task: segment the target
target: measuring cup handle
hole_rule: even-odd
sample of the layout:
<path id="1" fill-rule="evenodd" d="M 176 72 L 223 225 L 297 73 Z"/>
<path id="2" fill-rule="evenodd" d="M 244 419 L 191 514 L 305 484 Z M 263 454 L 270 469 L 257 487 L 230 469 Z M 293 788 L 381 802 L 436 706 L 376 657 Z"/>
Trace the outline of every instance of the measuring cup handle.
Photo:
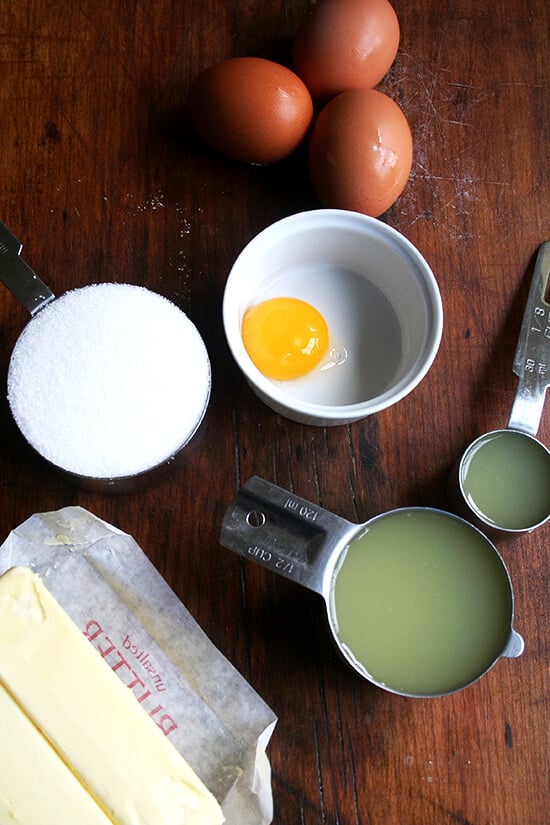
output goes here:
<path id="1" fill-rule="evenodd" d="M 550 308 L 548 302 L 548 295 L 550 291 L 550 240 L 540 246 L 535 263 L 530 289 L 521 327 L 514 359 L 513 370 L 519 379 L 507 427 L 536 436 L 544 406 L 546 390 L 550 382 Z"/>
<path id="2" fill-rule="evenodd" d="M 32 270 L 20 256 L 22 245 L 4 224 L 0 221 L 0 279 L 10 291 L 20 302 L 32 316 L 56 296 L 47 286 Z"/>
<path id="3" fill-rule="evenodd" d="M 345 539 L 357 532 L 358 526 L 284 489 L 257 477 L 253 477 L 241 487 L 224 515 L 220 536 L 220 544 L 244 557 L 251 560 L 322 595 L 325 591 L 325 578 L 331 572 L 328 568 L 334 550 L 339 546 L 345 546 Z"/>

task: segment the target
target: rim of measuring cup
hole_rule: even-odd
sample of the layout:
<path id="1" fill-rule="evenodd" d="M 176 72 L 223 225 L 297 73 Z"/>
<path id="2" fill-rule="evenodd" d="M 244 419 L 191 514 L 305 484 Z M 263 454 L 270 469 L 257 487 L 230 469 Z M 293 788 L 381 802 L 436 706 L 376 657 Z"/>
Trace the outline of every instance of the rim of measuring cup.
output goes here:
<path id="1" fill-rule="evenodd" d="M 428 263 L 416 247 L 399 232 L 378 219 L 354 211 L 334 209 L 316 209 L 293 214 L 273 223 L 252 238 L 237 257 L 229 273 L 223 297 L 222 315 L 226 339 L 233 357 L 246 379 L 264 402 L 286 417 L 305 423 L 318 424 L 331 424 L 350 423 L 382 410 L 404 398 L 422 381 L 434 361 L 441 341 L 443 325 L 443 306 L 437 281 Z M 268 245 L 283 244 L 295 233 L 314 228 L 326 231 L 342 228 L 353 228 L 366 233 L 366 239 L 373 238 L 390 245 L 395 252 L 403 257 L 417 275 L 419 284 L 423 292 L 429 317 L 425 342 L 416 365 L 390 389 L 368 400 L 351 404 L 333 405 L 319 404 L 295 398 L 262 374 L 252 361 L 245 348 L 241 333 L 241 323 L 244 312 L 241 302 L 242 291 L 236 274 L 243 269 L 249 269 L 251 281 L 254 277 L 252 261 L 258 249 Z"/>
<path id="2" fill-rule="evenodd" d="M 351 538 L 356 538 L 366 529 L 379 520 L 403 512 L 421 512 L 440 515 L 463 524 L 469 529 L 477 533 L 484 541 L 487 547 L 493 551 L 500 563 L 507 581 L 510 600 L 510 611 L 509 634 L 501 650 L 482 672 L 467 682 L 449 690 L 431 693 L 418 693 L 396 689 L 378 680 L 369 674 L 368 670 L 354 657 L 351 651 L 339 639 L 336 630 L 337 626 L 334 605 L 334 582 L 345 557 L 345 551 L 351 539 L 347 538 L 341 549 L 334 553 L 334 563 L 326 568 L 323 586 L 323 592 L 329 627 L 338 651 L 345 662 L 360 676 L 375 686 L 393 694 L 411 698 L 438 698 L 456 693 L 474 684 L 490 671 L 509 648 L 517 648 L 516 657 L 523 649 L 523 639 L 514 629 L 514 609 L 515 603 L 512 582 L 508 569 L 500 553 L 489 537 L 480 529 L 462 516 L 439 508 L 424 506 L 404 506 L 381 513 L 358 525 L 358 530 Z"/>
<path id="3" fill-rule="evenodd" d="M 534 434 L 512 427 L 507 427 L 495 429 L 482 434 L 473 440 L 465 449 L 458 463 L 456 481 L 463 508 L 474 517 L 480 525 L 482 530 L 486 529 L 496 536 L 514 536 L 533 531 L 547 523 L 550 518 L 550 512 L 542 519 L 530 526 L 515 528 L 504 527 L 487 518 L 470 500 L 465 493 L 463 482 L 463 471 L 464 465 L 473 448 L 485 439 L 500 433 L 512 433 L 526 438 L 538 445 L 547 455 L 550 460 L 550 450 Z"/>

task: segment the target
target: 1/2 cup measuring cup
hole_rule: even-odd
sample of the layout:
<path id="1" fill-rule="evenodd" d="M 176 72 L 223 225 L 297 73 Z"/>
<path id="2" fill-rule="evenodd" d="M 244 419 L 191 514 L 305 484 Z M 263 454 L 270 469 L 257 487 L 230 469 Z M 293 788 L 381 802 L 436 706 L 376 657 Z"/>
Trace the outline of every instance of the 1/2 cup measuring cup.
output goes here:
<path id="1" fill-rule="evenodd" d="M 90 284 L 67 292 L 57 298 L 20 257 L 21 243 L 0 222 L 0 279 L 32 315 L 13 348 L 8 371 L 8 399 L 13 418 L 25 439 L 41 457 L 81 486 L 102 492 L 131 492 L 172 473 L 183 457 L 183 450 L 197 431 L 206 410 L 210 394 L 210 361 L 200 334 L 188 317 L 170 300 L 141 286 L 123 283 Z"/>
<path id="2" fill-rule="evenodd" d="M 468 447 L 451 472 L 448 485 L 448 498 L 452 509 L 494 537 L 504 538 L 530 531 L 544 524 L 550 517 L 550 450 L 535 437 L 541 419 L 547 386 L 550 382 L 550 241 L 539 248 L 512 369 L 519 379 L 507 428 L 493 431 L 480 436 Z"/>
<path id="3" fill-rule="evenodd" d="M 360 525 L 348 521 L 265 480 L 253 476 L 239 491 L 225 513 L 220 536 L 221 545 L 323 596 L 328 621 L 336 647 L 349 665 L 367 680 L 391 692 L 412 697 L 432 697 L 450 694 L 476 681 L 501 657 L 518 657 L 523 651 L 523 639 L 513 628 L 513 591 L 507 570 L 495 547 L 477 528 L 456 515 L 430 508 L 413 507 L 388 511 Z"/>

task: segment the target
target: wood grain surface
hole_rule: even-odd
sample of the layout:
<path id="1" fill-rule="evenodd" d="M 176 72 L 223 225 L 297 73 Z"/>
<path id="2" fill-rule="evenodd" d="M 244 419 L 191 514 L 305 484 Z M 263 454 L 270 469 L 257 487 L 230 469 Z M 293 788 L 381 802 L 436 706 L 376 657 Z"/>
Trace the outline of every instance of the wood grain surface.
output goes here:
<path id="1" fill-rule="evenodd" d="M 546 0 L 394 0 L 402 29 L 398 58 L 380 87 L 400 102 L 415 137 L 411 178 L 401 198 L 381 219 L 402 232 L 427 258 L 439 282 L 446 316 L 439 356 L 422 385 L 396 406 L 351 426 L 324 429 L 299 425 L 274 414 L 251 393 L 230 357 L 221 326 L 221 299 L 231 263 L 253 235 L 280 217 L 320 205 L 310 189 L 301 152 L 271 167 L 252 167 L 227 160 L 211 151 L 192 133 L 184 112 L 190 80 L 213 62 L 229 56 L 256 55 L 288 63 L 290 41 L 307 0 L 271 0 L 261 3 L 232 0 L 0 0 L 0 219 L 22 240 L 24 258 L 56 294 L 97 281 L 132 282 L 162 293 L 188 313 L 205 338 L 213 368 L 213 395 L 201 432 L 176 475 L 138 493 L 116 496 L 88 492 L 64 480 L 32 453 L 12 422 L 4 390 L 0 398 L 0 540 L 32 514 L 76 503 L 132 534 L 215 643 L 280 717 L 270 747 L 276 825 L 544 825 L 549 821 L 548 634 L 548 527 L 499 546 L 513 579 L 517 628 L 527 643 L 522 658 L 501 661 L 477 684 L 443 699 L 419 700 L 395 696 L 368 685 L 341 663 L 331 645 L 322 602 L 316 595 L 228 552 L 218 544 L 222 515 L 239 484 L 255 473 L 355 522 L 402 504 L 446 507 L 445 479 L 456 457 L 477 434 L 506 425 L 516 384 L 511 366 L 537 248 L 550 237 L 550 64 L 549 55 L 550 7 Z M 10 353 L 29 316 L 6 289 L 0 286 L 0 371 L 4 387 Z M 550 439 L 550 416 L 546 410 L 538 435 L 546 444 Z"/>

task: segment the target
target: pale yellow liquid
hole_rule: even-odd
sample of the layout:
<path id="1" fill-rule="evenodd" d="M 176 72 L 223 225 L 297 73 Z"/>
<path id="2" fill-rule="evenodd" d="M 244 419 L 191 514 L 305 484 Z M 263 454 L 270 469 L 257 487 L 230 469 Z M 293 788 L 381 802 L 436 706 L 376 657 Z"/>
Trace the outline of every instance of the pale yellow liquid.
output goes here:
<path id="1" fill-rule="evenodd" d="M 481 534 L 462 521 L 440 512 L 410 509 L 387 514 L 373 521 L 364 532 L 352 540 L 336 575 L 332 606 L 340 640 L 354 658 L 375 681 L 397 692 L 415 695 L 440 695 L 467 685 L 483 673 L 502 652 L 510 632 L 512 615 L 512 595 L 506 571 L 498 556 Z"/>
<path id="2" fill-rule="evenodd" d="M 464 461 L 462 471 L 462 483 L 465 496 L 475 511 L 491 524 L 506 529 L 528 529 L 547 519 L 550 509 L 550 458 L 543 446 L 523 434 L 509 430 L 489 434 L 474 446 L 472 453 Z"/>

